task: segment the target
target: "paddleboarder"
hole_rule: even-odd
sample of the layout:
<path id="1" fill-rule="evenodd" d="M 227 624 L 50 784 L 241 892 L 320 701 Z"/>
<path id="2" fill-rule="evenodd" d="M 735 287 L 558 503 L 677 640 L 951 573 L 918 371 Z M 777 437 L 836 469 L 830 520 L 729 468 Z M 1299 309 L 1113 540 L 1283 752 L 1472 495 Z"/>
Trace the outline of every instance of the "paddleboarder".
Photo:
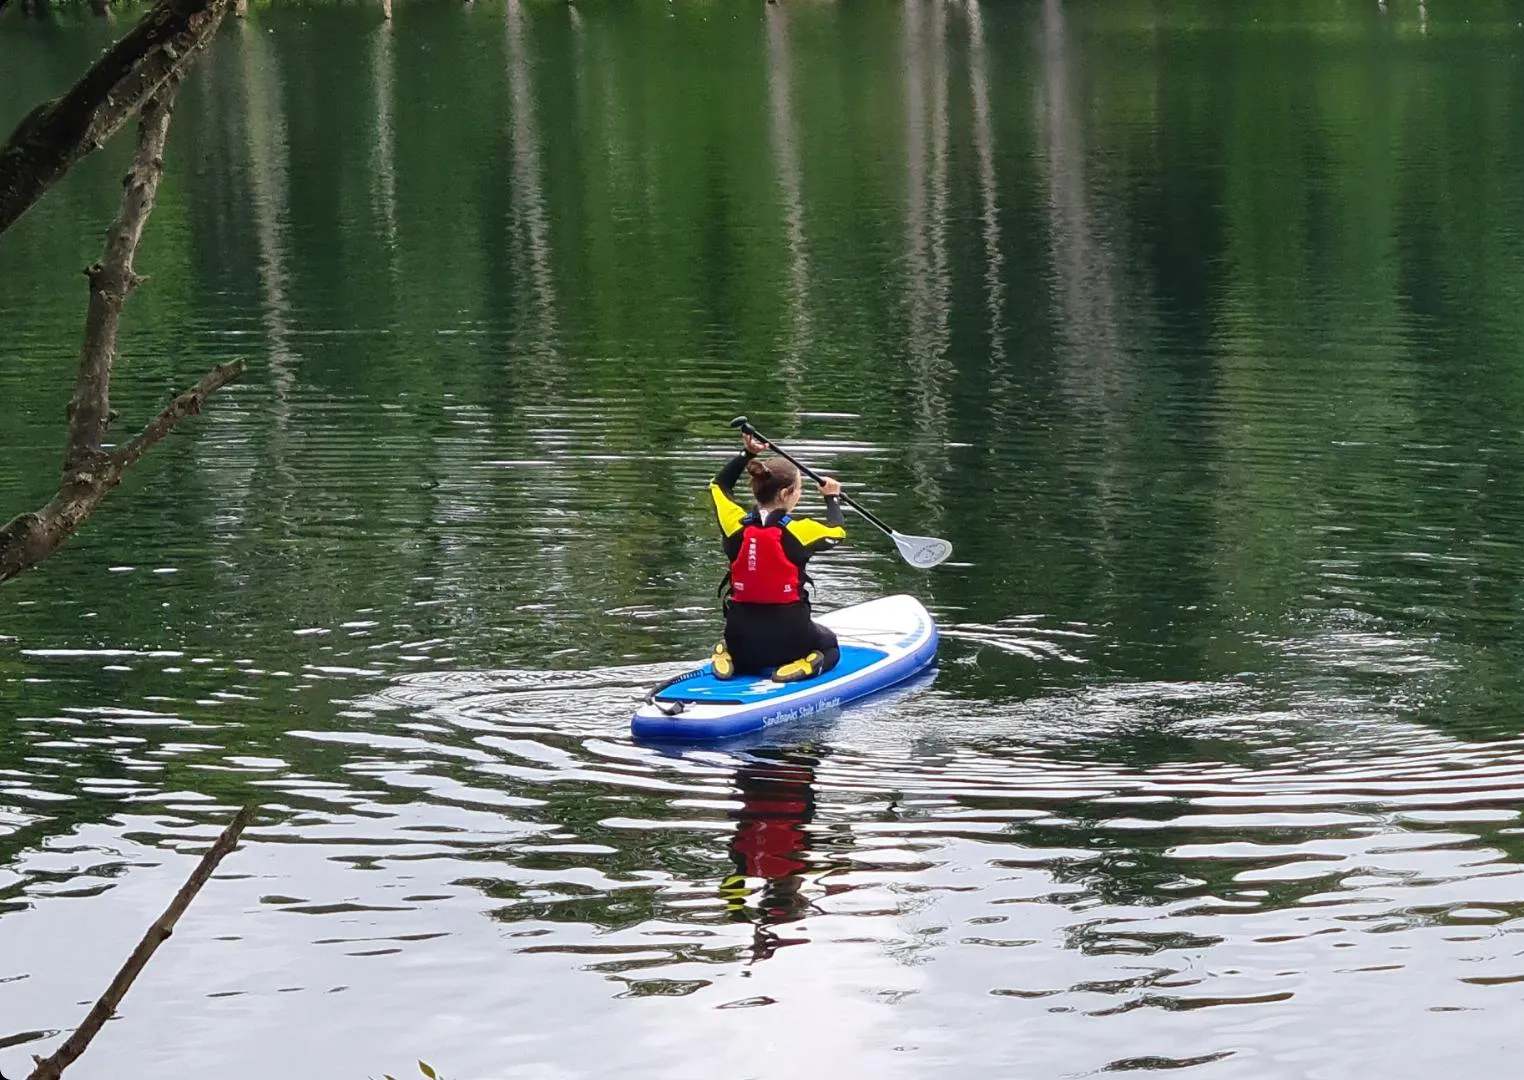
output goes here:
<path id="1" fill-rule="evenodd" d="M 631 733 L 639 739 L 692 741 L 725 739 L 827 713 L 911 678 L 934 662 L 939 641 L 934 617 L 915 597 L 901 593 L 824 612 L 819 623 L 813 620 L 806 567 L 810 557 L 844 540 L 842 506 L 851 507 L 866 523 L 887 534 L 906 563 L 925 570 L 949 559 L 953 545 L 943 538 L 901 534 L 841 489 L 840 484 L 811 469 L 740 416 L 730 422 L 744 436 L 743 452 L 724 466 L 709 487 L 731 571 L 720 588 L 726 599 L 726 634 L 706 664 L 673 676 L 651 690 L 631 718 Z M 800 474 L 819 484 L 828 509 L 824 522 L 791 516 L 800 496 Z M 748 512 L 730 494 L 743 472 L 748 475 L 757 506 Z M 734 682 L 740 671 L 762 677 Z M 759 459 L 767 451 L 782 461 Z"/>
<path id="2" fill-rule="evenodd" d="M 832 477 L 818 478 L 826 509 L 824 522 L 791 515 L 803 490 L 800 472 L 790 460 L 760 457 L 771 445 L 749 431 L 742 431 L 743 451 L 724 465 L 709 486 L 729 568 L 720 588 L 725 612 L 724 640 L 716 646 L 710 659 L 715 676 L 725 679 L 738 674 L 758 675 L 774 668 L 773 679 L 782 683 L 806 680 L 830 670 L 841 657 L 835 633 L 811 619 L 810 580 L 805 568 L 811 556 L 834 548 L 845 536 L 840 483 Z M 749 512 L 734 500 L 732 492 L 743 471 L 748 475 L 756 507 Z"/>

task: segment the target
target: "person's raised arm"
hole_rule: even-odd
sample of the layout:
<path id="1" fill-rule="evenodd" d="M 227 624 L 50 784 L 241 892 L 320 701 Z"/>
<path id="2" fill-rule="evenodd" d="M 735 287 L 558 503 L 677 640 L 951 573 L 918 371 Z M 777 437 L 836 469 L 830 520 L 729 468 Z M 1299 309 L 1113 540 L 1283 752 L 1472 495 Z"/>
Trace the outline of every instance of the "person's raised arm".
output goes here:
<path id="1" fill-rule="evenodd" d="M 768 449 L 768 443 L 745 433 L 743 437 L 744 451 L 727 461 L 710 483 L 710 493 L 722 535 L 728 537 L 740 529 L 746 511 L 733 498 L 733 489 L 750 459 Z"/>

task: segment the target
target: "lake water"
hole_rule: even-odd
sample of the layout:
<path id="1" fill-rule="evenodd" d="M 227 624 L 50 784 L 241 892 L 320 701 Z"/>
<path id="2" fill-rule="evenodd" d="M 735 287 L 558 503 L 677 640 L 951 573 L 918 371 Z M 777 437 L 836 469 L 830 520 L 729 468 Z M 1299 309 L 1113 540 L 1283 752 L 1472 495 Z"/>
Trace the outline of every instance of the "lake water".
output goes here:
<path id="1" fill-rule="evenodd" d="M 184 89 L 128 315 L 114 398 L 126 433 L 215 362 L 242 355 L 250 373 L 145 460 L 61 554 L 0 591 L 0 1070 L 13 1079 L 71 1029 L 238 804 L 265 809 L 70 1078 L 415 1075 L 419 1057 L 453 1078 L 1077 1077 L 1109 1072 L 1225 1078 L 1503 1077 L 1517 1070 L 1524 959 L 1524 27 L 1508 3 L 824 2 L 400 3 L 390 25 L 369 5 L 264 8 L 226 28 Z M 936 678 L 872 705 L 723 748 L 662 749 L 631 743 L 627 721 L 641 694 L 714 641 L 720 560 L 702 486 L 736 444 L 726 422 L 742 411 L 903 530 L 950 537 L 954 560 L 923 574 L 861 522 L 816 572 L 825 607 L 910 590 L 935 612 L 945 636 Z M 0 518 L 42 504 L 54 485 L 86 289 L 131 147 L 124 135 L 0 240 Z M 0 17 L 0 127 L 63 87 L 124 27 L 63 10 L 52 23 Z"/>

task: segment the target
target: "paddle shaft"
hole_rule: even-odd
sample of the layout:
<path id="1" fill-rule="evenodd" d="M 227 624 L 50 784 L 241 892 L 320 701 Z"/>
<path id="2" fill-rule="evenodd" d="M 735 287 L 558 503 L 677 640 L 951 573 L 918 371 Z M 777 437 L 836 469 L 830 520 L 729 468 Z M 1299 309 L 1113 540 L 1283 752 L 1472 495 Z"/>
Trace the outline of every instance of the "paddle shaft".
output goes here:
<path id="1" fill-rule="evenodd" d="M 745 416 L 735 418 L 730 425 L 757 439 L 767 443 L 771 449 L 781 457 L 795 465 L 801 472 L 808 476 L 818 484 L 822 483 L 824 479 L 821 475 L 791 455 L 783 448 L 758 431 Z M 896 535 L 896 531 L 886 524 L 844 492 L 839 497 L 872 525 L 892 537 Z"/>

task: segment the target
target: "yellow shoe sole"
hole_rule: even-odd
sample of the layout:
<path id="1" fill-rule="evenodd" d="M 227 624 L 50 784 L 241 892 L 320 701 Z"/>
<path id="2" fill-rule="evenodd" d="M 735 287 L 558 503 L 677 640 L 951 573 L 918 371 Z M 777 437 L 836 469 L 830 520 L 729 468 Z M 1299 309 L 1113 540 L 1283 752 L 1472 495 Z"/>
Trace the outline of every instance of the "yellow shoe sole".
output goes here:
<path id="1" fill-rule="evenodd" d="M 825 658 L 819 651 L 813 651 L 805 657 L 781 666 L 777 668 L 773 676 L 774 681 L 783 682 L 803 681 L 814 677 L 818 672 L 818 668 Z"/>

